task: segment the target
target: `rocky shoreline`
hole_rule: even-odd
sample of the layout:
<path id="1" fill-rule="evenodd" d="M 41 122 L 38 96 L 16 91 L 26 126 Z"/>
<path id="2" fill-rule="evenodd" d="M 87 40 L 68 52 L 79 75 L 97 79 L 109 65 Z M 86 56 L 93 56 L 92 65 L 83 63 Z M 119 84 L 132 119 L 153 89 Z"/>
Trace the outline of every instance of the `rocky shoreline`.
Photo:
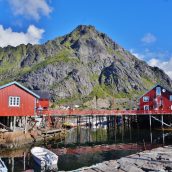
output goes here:
<path id="1" fill-rule="evenodd" d="M 89 167 L 84 167 L 70 172 L 148 172 L 149 171 L 154 172 L 152 171 L 161 172 L 167 172 L 172 171 L 172 146 L 163 146 L 165 147 L 161 147 L 150 150 L 148 150 L 138 153 L 125 157 L 118 159 L 120 160 L 115 160 L 105 161 Z"/>

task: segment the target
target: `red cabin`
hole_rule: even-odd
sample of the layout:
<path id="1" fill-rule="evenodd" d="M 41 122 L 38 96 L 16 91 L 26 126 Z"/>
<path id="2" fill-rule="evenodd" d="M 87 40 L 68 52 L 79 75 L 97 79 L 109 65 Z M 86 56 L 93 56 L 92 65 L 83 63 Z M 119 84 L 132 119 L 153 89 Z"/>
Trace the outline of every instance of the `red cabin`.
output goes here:
<path id="1" fill-rule="evenodd" d="M 47 110 L 49 107 L 49 101 L 50 97 L 48 92 L 44 90 L 34 90 L 33 92 L 37 94 L 38 96 L 39 94 L 40 99 L 39 97 L 39 101 L 38 99 L 36 105 L 37 110 Z"/>
<path id="2" fill-rule="evenodd" d="M 36 102 L 38 98 L 39 100 L 39 95 L 36 94 L 28 89 L 17 82 L 11 82 L 11 83 L 4 85 L 0 87 L 0 116 L 34 116 L 36 113 Z"/>
<path id="3" fill-rule="evenodd" d="M 140 110 L 172 110 L 172 91 L 170 91 L 164 87 L 159 84 L 158 84 L 155 86 L 141 97 L 140 100 Z"/>

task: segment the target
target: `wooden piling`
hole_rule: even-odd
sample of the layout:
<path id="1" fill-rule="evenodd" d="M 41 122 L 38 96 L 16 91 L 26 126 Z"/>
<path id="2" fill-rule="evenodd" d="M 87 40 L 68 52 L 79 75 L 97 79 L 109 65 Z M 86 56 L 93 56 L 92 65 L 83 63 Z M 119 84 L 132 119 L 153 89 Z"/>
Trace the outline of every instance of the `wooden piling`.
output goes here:
<path id="1" fill-rule="evenodd" d="M 152 122 L 151 118 L 152 118 L 150 113 L 149 117 L 150 129 L 150 135 L 151 145 L 152 143 Z"/>
<path id="2" fill-rule="evenodd" d="M 163 121 L 163 115 L 161 115 L 161 128 L 163 129 L 164 122 Z"/>
<path id="3" fill-rule="evenodd" d="M 13 125 L 12 118 L 14 117 L 10 117 L 10 129 L 13 130 Z"/>
<path id="4" fill-rule="evenodd" d="M 16 116 L 14 116 L 13 119 L 13 131 L 15 131 L 16 127 Z"/>
<path id="5" fill-rule="evenodd" d="M 152 126 L 151 128 L 152 123 L 151 118 L 151 113 L 149 116 L 150 129 L 151 131 Z"/>
<path id="6" fill-rule="evenodd" d="M 27 115 L 25 118 L 25 124 L 24 133 L 27 133 Z"/>

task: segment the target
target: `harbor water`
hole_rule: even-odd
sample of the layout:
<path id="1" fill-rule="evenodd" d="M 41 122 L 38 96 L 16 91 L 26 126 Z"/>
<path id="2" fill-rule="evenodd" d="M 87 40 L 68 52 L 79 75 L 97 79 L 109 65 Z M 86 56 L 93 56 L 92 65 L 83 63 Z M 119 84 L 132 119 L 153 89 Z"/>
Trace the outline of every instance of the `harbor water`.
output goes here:
<path id="1" fill-rule="evenodd" d="M 70 129 L 65 139 L 59 142 L 55 141 L 44 142 L 38 146 L 43 146 L 51 150 L 59 156 L 58 171 L 67 171 L 74 170 L 80 168 L 84 166 L 88 166 L 108 160 L 117 159 L 134 153 L 148 149 L 154 148 L 159 146 L 172 144 L 172 134 L 170 131 L 158 130 L 143 129 L 121 126 L 116 127 L 111 127 L 105 128 L 101 127 L 97 128 L 83 127 L 78 127 Z M 9 172 L 19 172 L 32 169 L 35 171 L 42 171 L 34 162 L 30 153 L 30 149 L 35 145 L 31 145 L 24 149 L 9 151 L 1 150 L 0 156 L 5 163 L 8 168 Z"/>

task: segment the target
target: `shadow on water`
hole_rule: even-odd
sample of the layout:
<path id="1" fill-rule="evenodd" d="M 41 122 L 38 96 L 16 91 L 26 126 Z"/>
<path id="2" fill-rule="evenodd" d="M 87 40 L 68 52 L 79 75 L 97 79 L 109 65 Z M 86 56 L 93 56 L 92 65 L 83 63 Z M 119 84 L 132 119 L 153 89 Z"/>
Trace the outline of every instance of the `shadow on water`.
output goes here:
<path id="1" fill-rule="evenodd" d="M 59 157 L 58 168 L 60 170 L 73 170 L 85 166 L 89 166 L 106 160 L 117 159 L 137 152 L 146 149 L 150 149 L 158 146 L 172 144 L 172 132 L 164 131 L 152 130 L 151 133 L 149 129 L 143 129 L 121 126 L 117 126 L 119 127 L 97 128 L 81 127 L 70 129 L 64 141 L 60 142 L 55 141 L 51 141 L 44 143 L 39 146 L 44 146 L 56 153 Z M 6 152 L 0 153 L 0 157 L 2 157 L 10 172 L 18 172 L 31 169 L 34 169 L 35 172 L 41 171 L 40 167 L 34 164 L 29 148 L 23 150 L 18 150 L 14 153 L 10 153 Z M 131 145 L 135 145 L 131 148 Z M 44 171 L 49 171 L 47 170 L 41 170 Z"/>

